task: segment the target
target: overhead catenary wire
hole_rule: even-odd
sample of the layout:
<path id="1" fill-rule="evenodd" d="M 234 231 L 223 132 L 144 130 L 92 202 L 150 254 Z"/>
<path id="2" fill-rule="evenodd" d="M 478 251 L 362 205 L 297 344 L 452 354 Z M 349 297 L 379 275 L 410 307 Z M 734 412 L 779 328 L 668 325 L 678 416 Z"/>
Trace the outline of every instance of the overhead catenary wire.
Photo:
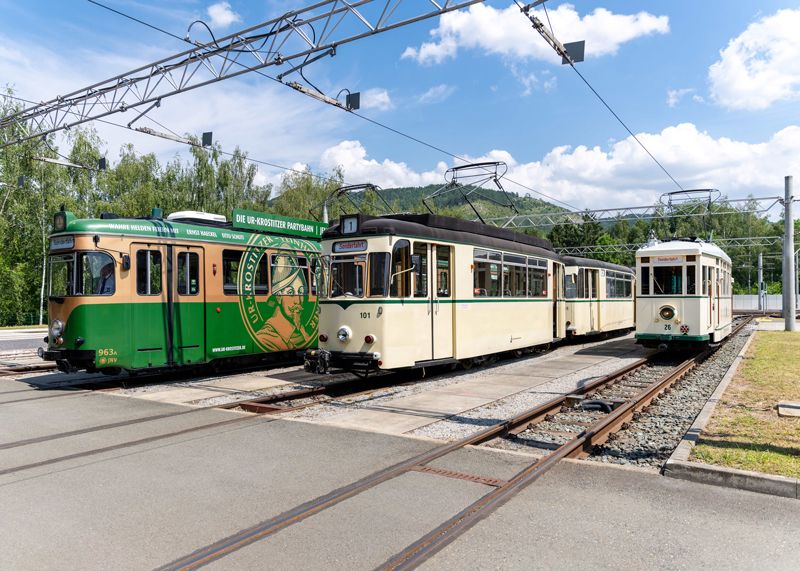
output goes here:
<path id="1" fill-rule="evenodd" d="M 468 164 L 472 161 L 419 138 L 387 125 L 364 115 L 351 110 L 352 114 L 363 120 L 436 151 Z M 115 9 L 95 0 L 86 0 L 92 4 L 110 11 L 116 14 L 153 29 L 180 41 L 194 45 L 196 44 L 186 37 L 182 38 L 175 34 L 137 18 Z M 581 209 L 564 201 L 509 178 L 505 177 L 507 181 L 533 193 L 577 211 Z M 274 77 L 267 74 L 260 70 L 254 69 L 240 62 L 232 62 L 240 66 L 256 73 L 281 85 L 286 86 L 286 84 Z M 213 33 L 209 30 L 213 41 L 216 42 Z"/>

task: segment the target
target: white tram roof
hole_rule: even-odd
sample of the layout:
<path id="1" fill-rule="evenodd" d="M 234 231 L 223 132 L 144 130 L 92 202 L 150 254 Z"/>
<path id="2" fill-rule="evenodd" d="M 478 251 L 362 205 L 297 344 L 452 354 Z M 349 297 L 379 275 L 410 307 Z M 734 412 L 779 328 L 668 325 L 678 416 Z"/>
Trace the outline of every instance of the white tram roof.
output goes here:
<path id="1" fill-rule="evenodd" d="M 720 248 L 714 244 L 697 239 L 693 240 L 672 240 L 660 242 L 649 243 L 637 250 L 636 257 L 651 256 L 662 254 L 687 255 L 706 255 L 723 259 L 729 262 L 731 261 L 730 257 Z"/>

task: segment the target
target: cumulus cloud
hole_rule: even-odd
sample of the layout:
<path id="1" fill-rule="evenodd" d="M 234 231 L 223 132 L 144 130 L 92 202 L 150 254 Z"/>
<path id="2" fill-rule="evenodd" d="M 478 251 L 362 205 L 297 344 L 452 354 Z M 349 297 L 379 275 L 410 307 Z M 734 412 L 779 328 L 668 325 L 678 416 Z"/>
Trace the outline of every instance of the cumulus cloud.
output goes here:
<path id="1" fill-rule="evenodd" d="M 403 162 L 398 162 L 388 159 L 381 161 L 368 158 L 366 149 L 359 141 L 345 140 L 323 151 L 320 161 L 321 170 L 332 171 L 338 167 L 342 167 L 346 180 L 352 184 L 371 182 L 385 188 L 408 186 L 422 186 L 444 182 L 444 173 L 448 167 L 445 162 L 438 162 L 432 170 L 423 172 L 416 172 Z"/>
<path id="2" fill-rule="evenodd" d="M 234 12 L 229 2 L 223 1 L 210 5 L 207 9 L 207 13 L 210 20 L 210 24 L 213 28 L 224 29 L 234 23 L 243 21 L 238 13 Z"/>
<path id="3" fill-rule="evenodd" d="M 417 101 L 421 104 L 433 104 L 442 102 L 449 98 L 456 90 L 455 86 L 444 84 L 439 84 L 439 85 L 432 87 L 417 97 Z"/>
<path id="4" fill-rule="evenodd" d="M 672 108 L 676 107 L 683 97 L 694 92 L 696 90 L 692 88 L 684 88 L 680 89 L 668 90 L 667 95 L 667 105 Z M 696 101 L 695 97 L 692 99 Z"/>
<path id="5" fill-rule="evenodd" d="M 800 93 L 800 10 L 785 9 L 749 25 L 744 32 L 729 42 L 726 48 L 720 51 L 720 59 L 710 66 L 708 75 L 712 98 L 722 106 L 733 109 L 765 109 L 777 101 L 796 99 Z"/>
<path id="6" fill-rule="evenodd" d="M 388 92 L 386 89 L 378 88 L 372 88 L 365 91 L 361 94 L 361 109 L 373 109 L 379 111 L 384 111 L 392 109 L 394 105 Z"/>
<path id="7" fill-rule="evenodd" d="M 423 65 L 438 64 L 450 58 L 455 58 L 460 49 L 479 49 L 486 53 L 523 60 L 536 59 L 557 63 L 561 60 L 532 28 L 528 19 L 522 15 L 516 5 L 501 9 L 477 3 L 466 10 L 447 13 L 440 18 L 438 27 L 430 32 L 433 41 L 423 43 L 418 47 L 407 47 L 401 57 L 414 60 Z M 657 16 L 644 12 L 627 15 L 614 13 L 604 8 L 598 8 L 582 17 L 571 4 L 563 4 L 549 12 L 550 20 L 556 34 L 562 42 L 586 40 L 587 57 L 597 57 L 616 53 L 621 45 L 638 37 L 654 34 L 666 34 L 669 30 L 668 16 Z M 537 16 L 546 21 L 543 12 L 537 12 Z"/>
<path id="8" fill-rule="evenodd" d="M 605 148 L 581 146 L 555 146 L 540 159 L 528 162 L 519 161 L 507 151 L 500 149 L 491 150 L 481 157 L 468 157 L 476 161 L 505 161 L 509 167 L 508 178 L 581 208 L 600 208 L 653 204 L 663 192 L 676 190 L 673 185 L 632 138 L 628 137 Z M 689 123 L 682 123 L 655 133 L 639 133 L 639 138 L 685 188 L 718 188 L 731 198 L 780 194 L 783 173 L 800 172 L 800 126 L 789 126 L 777 132 L 766 141 L 751 143 L 723 137 L 717 138 Z M 372 182 L 385 188 L 442 183 L 447 164 L 440 162 L 428 171 L 419 172 L 400 162 L 389 159 L 377 160 L 368 157 L 367 151 L 359 141 L 343 141 L 322 153 L 321 166 L 328 171 L 340 165 L 348 181 Z M 506 189 L 524 194 L 529 192 L 508 181 Z"/>

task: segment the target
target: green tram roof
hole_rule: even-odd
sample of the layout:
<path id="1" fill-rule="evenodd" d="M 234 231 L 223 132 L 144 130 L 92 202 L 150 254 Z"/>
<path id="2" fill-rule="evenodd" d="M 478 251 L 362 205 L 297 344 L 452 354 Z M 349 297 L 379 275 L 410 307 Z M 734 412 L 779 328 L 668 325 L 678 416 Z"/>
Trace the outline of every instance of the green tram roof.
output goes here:
<path id="1" fill-rule="evenodd" d="M 276 232 L 266 232 L 232 227 L 229 223 L 191 223 L 149 218 L 119 218 L 79 219 L 68 215 L 65 230 L 52 233 L 50 237 L 74 234 L 89 234 L 127 236 L 140 238 L 161 239 L 169 239 L 179 241 L 193 241 L 248 246 L 254 235 L 264 235 L 274 238 L 274 245 L 279 246 L 288 240 L 292 248 L 304 249 L 317 252 L 322 251 L 319 241 L 300 238 Z M 273 245 L 260 243 L 260 247 Z"/>
<path id="2" fill-rule="evenodd" d="M 445 241 L 493 249 L 502 250 L 560 260 L 560 256 L 554 252 L 552 245 L 548 240 L 502 228 L 456 218 L 429 214 L 398 214 L 375 217 L 358 213 L 359 231 L 351 234 L 341 234 L 341 220 L 332 222 L 331 226 L 322 233 L 323 240 L 344 239 L 382 235 L 393 235 Z"/>

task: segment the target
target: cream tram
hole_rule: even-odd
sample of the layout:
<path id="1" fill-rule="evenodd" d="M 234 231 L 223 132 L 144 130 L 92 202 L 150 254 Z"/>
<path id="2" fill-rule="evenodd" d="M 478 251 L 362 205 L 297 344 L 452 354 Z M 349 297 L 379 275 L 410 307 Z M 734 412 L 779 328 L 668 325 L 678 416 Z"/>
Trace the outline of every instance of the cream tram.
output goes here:
<path id="1" fill-rule="evenodd" d="M 597 260 L 565 256 L 561 258 L 565 266 L 564 295 L 566 310 L 566 330 L 568 338 L 579 335 L 590 335 L 635 328 L 633 299 L 635 278 L 634 270 L 625 266 Z"/>
<path id="2" fill-rule="evenodd" d="M 672 345 L 698 343 L 717 343 L 730 334 L 732 326 L 732 271 L 730 258 L 717 246 L 698 240 L 676 240 L 661 242 L 653 240 L 636 252 L 636 267 L 638 282 L 636 305 L 636 340 L 646 346 Z"/>
<path id="3" fill-rule="evenodd" d="M 322 293 L 318 349 L 307 351 L 306 368 L 319 372 L 340 368 L 364 374 L 377 370 L 428 366 L 459 362 L 470 363 L 489 355 L 547 344 L 565 337 L 565 303 L 558 294 L 563 288 L 564 266 L 548 241 L 512 231 L 458 219 L 427 214 L 410 214 L 373 217 L 360 214 L 342 217 L 323 233 L 323 255 L 328 264 L 327 291 Z"/>

